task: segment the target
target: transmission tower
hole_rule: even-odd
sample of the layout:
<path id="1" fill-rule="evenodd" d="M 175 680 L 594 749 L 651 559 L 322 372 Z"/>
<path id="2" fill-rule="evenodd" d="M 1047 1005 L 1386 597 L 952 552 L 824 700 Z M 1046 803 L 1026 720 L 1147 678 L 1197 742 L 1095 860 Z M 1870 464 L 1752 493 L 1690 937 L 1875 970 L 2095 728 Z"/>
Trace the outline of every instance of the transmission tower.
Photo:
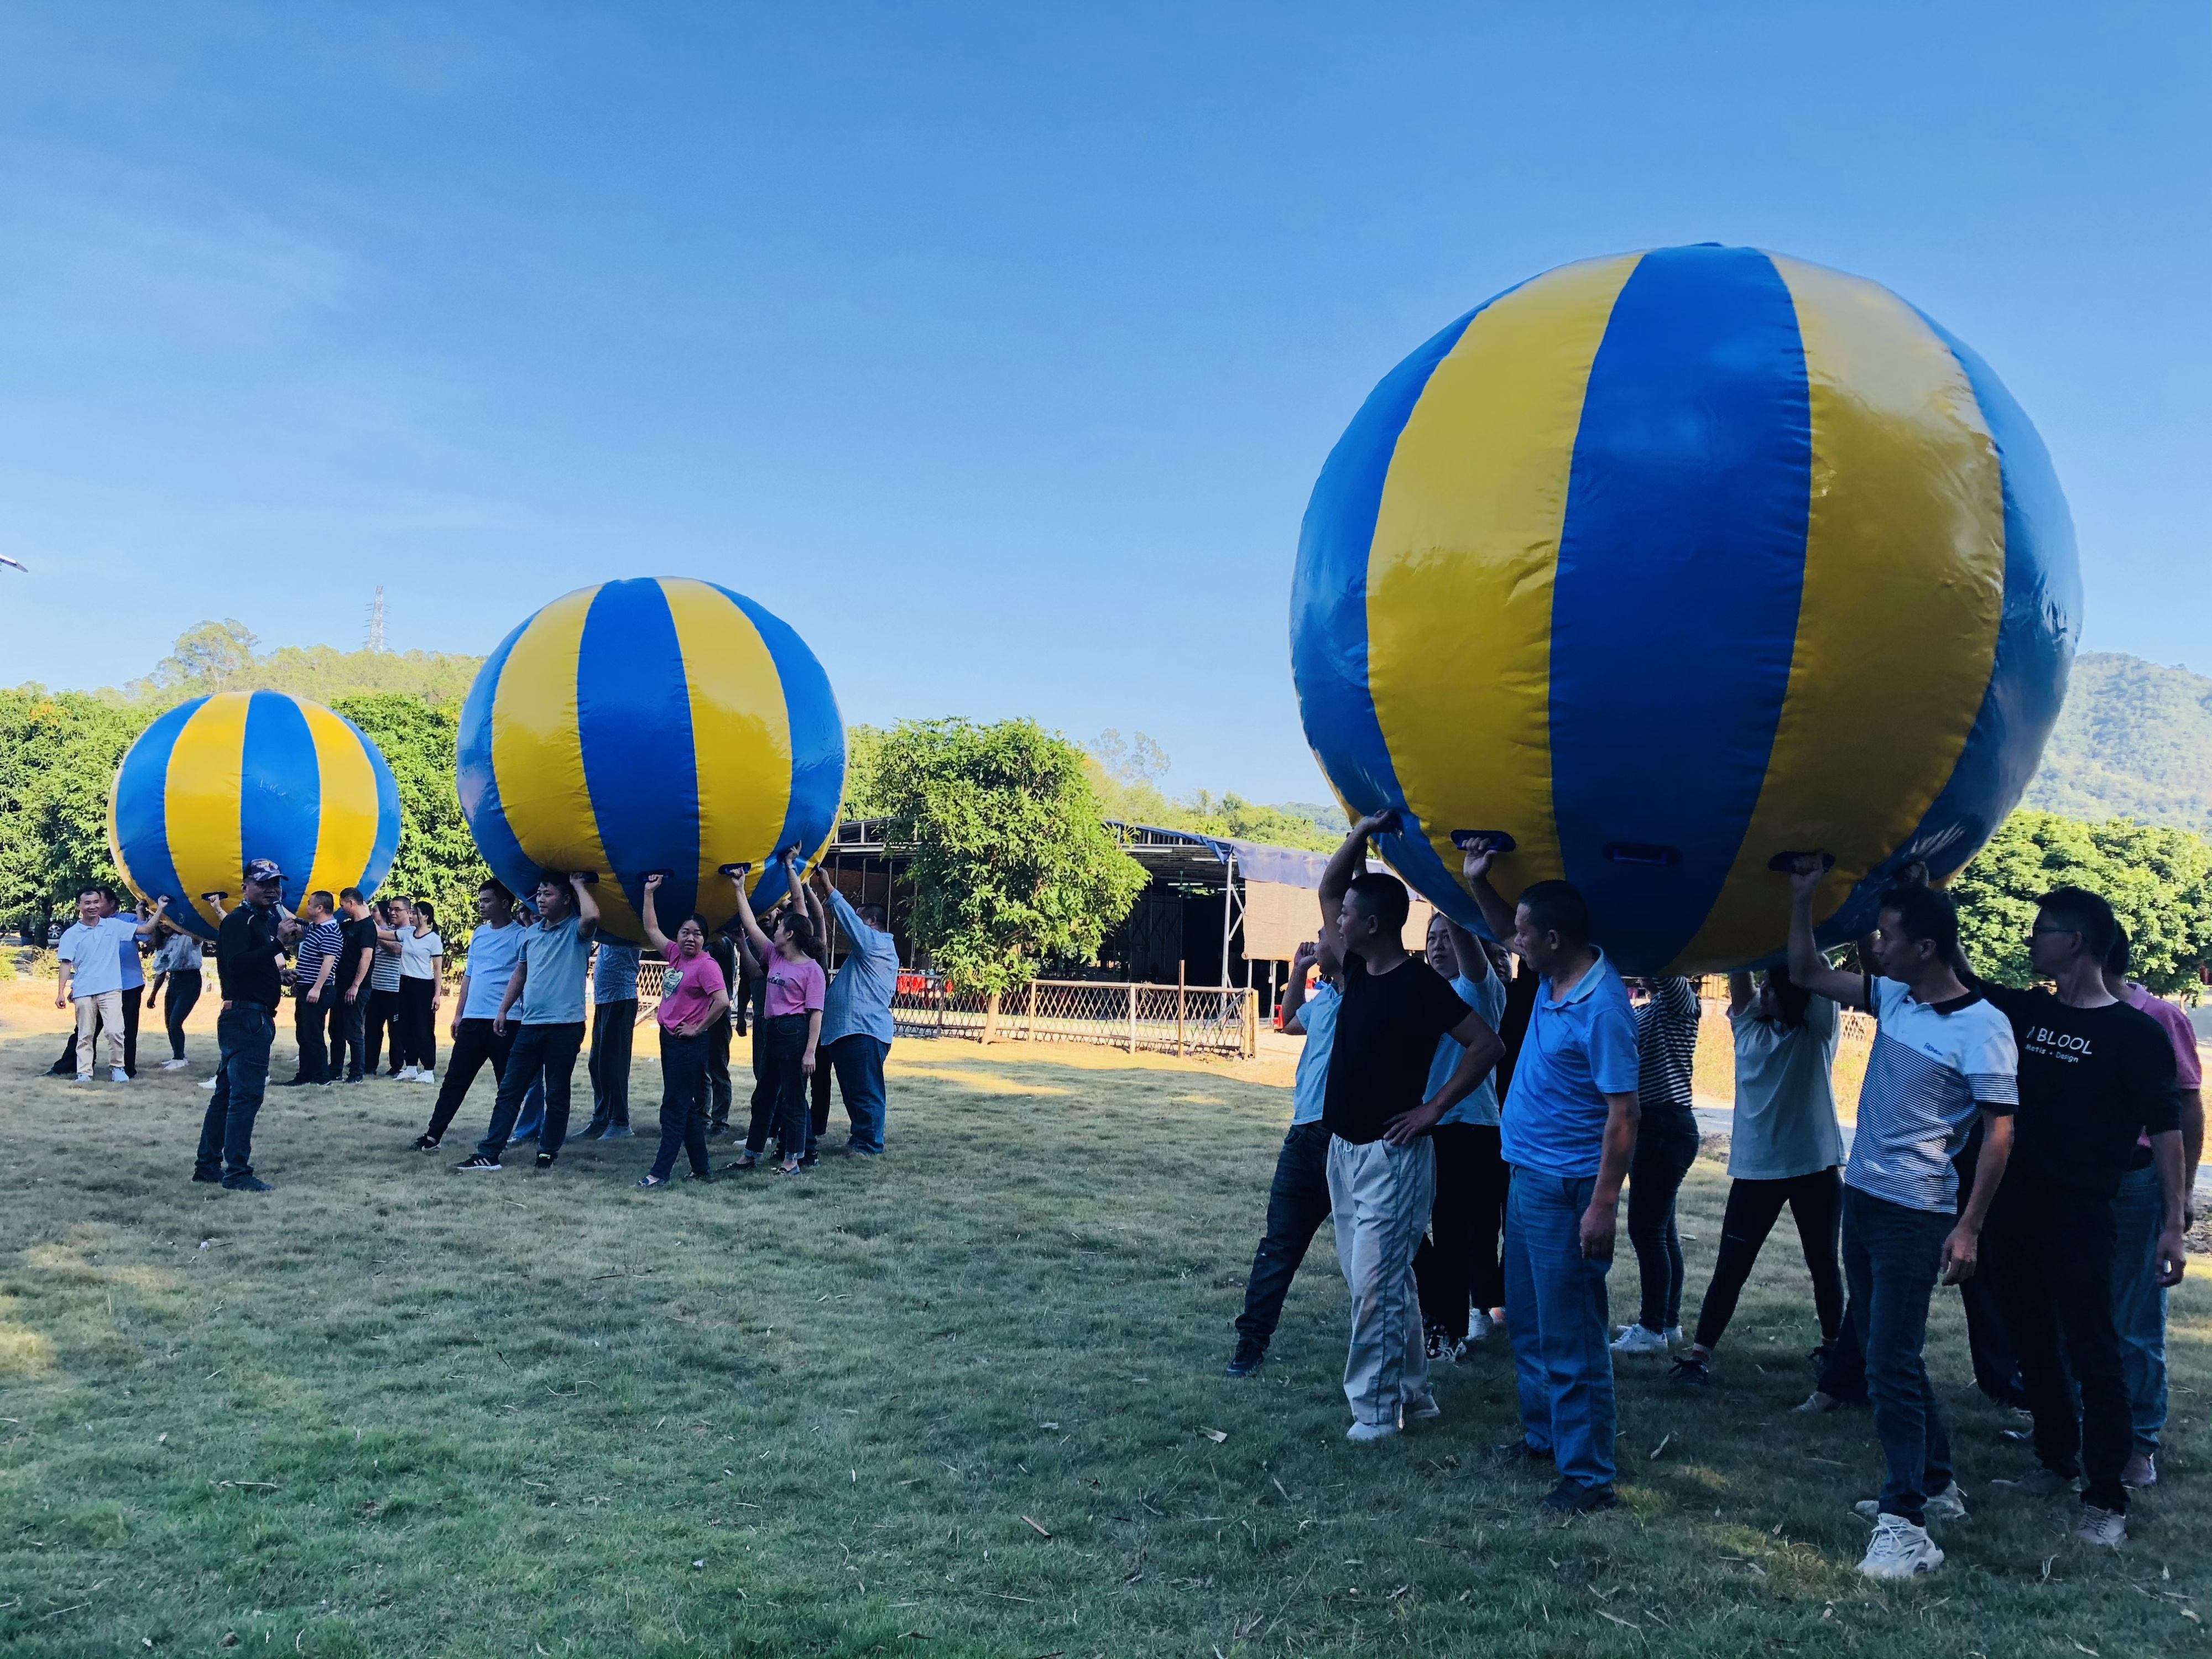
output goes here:
<path id="1" fill-rule="evenodd" d="M 369 618 L 366 648 L 372 653 L 381 653 L 386 649 L 384 589 L 380 584 L 375 587 L 373 605 L 369 608 Z"/>

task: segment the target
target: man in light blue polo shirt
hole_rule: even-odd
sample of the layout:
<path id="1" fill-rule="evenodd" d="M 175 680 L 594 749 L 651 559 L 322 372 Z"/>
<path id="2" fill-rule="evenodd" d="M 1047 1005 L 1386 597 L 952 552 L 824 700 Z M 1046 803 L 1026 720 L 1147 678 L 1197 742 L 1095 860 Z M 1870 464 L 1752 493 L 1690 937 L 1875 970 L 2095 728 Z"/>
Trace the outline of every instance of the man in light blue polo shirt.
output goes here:
<path id="1" fill-rule="evenodd" d="M 1636 1139 L 1638 1058 L 1634 1019 L 1626 990 L 1605 953 L 1589 944 L 1587 905 L 1572 884 L 1557 879 L 1533 884 L 1510 908 L 1487 879 L 1493 852 L 1470 849 L 1463 867 L 1487 926 L 1542 976 L 1530 1025 L 1516 1064 L 1502 1121 L 1502 1154 L 1512 1170 L 1505 1223 L 1505 1299 L 1524 1436 L 1499 1450 L 1510 1459 L 1557 1462 L 1560 1480 L 1541 1505 L 1548 1511 L 1574 1515 L 1613 1506 L 1615 1407 L 1606 1278 L 1613 1254 L 1619 1198 Z"/>
<path id="2" fill-rule="evenodd" d="M 1224 1372 L 1230 1376 L 1247 1376 L 1263 1363 L 1291 1283 L 1316 1231 L 1333 1212 L 1326 1166 L 1330 1133 L 1322 1121 L 1343 967 L 1331 929 L 1296 948 L 1282 1006 L 1282 1030 L 1305 1038 L 1294 1074 L 1293 1117 L 1280 1149 L 1268 1199 L 1265 1233 L 1254 1258 L 1243 1311 L 1236 1322 L 1237 1344 Z M 1308 974 L 1317 967 L 1320 974 L 1309 994 Z"/>
<path id="3" fill-rule="evenodd" d="M 833 884 L 817 863 L 812 877 L 817 892 L 847 939 L 849 949 L 826 990 L 817 1049 L 833 1066 L 851 1125 L 847 1151 L 868 1157 L 884 1152 L 887 1102 L 884 1067 L 895 1032 L 891 1008 L 900 967 L 894 938 L 886 929 L 887 918 L 881 908 L 872 904 L 856 909 Z"/>
<path id="4" fill-rule="evenodd" d="M 521 957 L 526 929 L 514 920 L 514 896 L 495 878 L 483 883 L 476 897 L 479 924 L 471 936 L 465 965 L 450 1029 L 453 1045 L 427 1131 L 411 1144 L 421 1152 L 435 1150 L 483 1066 L 489 1062 L 495 1086 L 503 1079 L 514 1036 L 513 1026 L 501 1031 L 495 1024 L 511 977 Z"/>

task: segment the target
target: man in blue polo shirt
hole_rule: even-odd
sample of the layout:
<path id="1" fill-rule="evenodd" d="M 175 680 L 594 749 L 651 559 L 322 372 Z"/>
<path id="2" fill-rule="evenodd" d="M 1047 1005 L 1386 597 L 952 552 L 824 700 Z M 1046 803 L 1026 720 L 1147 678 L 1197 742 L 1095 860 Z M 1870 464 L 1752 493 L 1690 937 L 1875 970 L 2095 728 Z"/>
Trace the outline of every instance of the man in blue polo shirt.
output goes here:
<path id="1" fill-rule="evenodd" d="M 883 908 L 872 903 L 855 908 L 830 881 L 819 863 L 811 874 L 816 890 L 845 937 L 849 950 L 826 989 L 818 1048 L 834 1067 L 851 1125 L 847 1150 L 861 1156 L 874 1156 L 884 1152 L 887 1101 L 884 1066 L 895 1034 L 892 1006 L 900 968 L 896 944 Z"/>
<path id="2" fill-rule="evenodd" d="M 1637 1135 L 1638 1061 L 1635 1024 L 1627 993 L 1610 960 L 1589 942 L 1587 906 L 1577 890 L 1562 880 L 1536 882 L 1510 908 L 1487 879 L 1494 853 L 1470 849 L 1463 867 L 1486 925 L 1540 975 L 1531 1025 L 1519 1053 L 1502 1115 L 1501 1152 L 1512 1171 L 1505 1219 L 1505 1306 L 1514 1353 L 1524 1436 L 1499 1450 L 1510 1459 L 1556 1462 L 1560 1479 L 1541 1506 L 1552 1513 L 1583 1513 L 1614 1506 L 1615 1403 L 1606 1279 L 1613 1255 L 1619 1198 Z"/>
<path id="3" fill-rule="evenodd" d="M 495 1088 L 503 1078 L 514 1036 L 513 1028 L 497 1030 L 495 1020 L 514 968 L 520 959 L 526 930 L 514 920 L 514 895 L 496 879 L 482 883 L 476 901 L 481 924 L 472 933 L 450 1030 L 453 1046 L 428 1128 L 412 1145 L 422 1152 L 435 1150 L 483 1065 L 491 1064 Z"/>

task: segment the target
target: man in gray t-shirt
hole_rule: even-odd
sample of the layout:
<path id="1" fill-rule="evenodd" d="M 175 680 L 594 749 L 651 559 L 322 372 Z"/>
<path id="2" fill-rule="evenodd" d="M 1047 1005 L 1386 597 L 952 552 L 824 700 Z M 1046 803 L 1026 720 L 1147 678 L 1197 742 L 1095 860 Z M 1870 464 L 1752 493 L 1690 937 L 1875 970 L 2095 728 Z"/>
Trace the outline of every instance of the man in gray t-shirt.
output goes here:
<path id="1" fill-rule="evenodd" d="M 535 892 L 539 921 L 528 931 L 494 1021 L 495 1031 L 502 1035 L 519 1012 L 520 1028 L 507 1057 L 490 1124 L 476 1152 L 454 1167 L 463 1172 L 496 1171 L 528 1089 L 542 1071 L 545 1093 L 545 1113 L 536 1163 L 540 1169 L 552 1166 L 566 1138 L 574 1064 L 582 1046 L 585 1029 L 585 980 L 591 942 L 597 932 L 599 912 L 585 872 L 561 873 L 544 871 Z"/>

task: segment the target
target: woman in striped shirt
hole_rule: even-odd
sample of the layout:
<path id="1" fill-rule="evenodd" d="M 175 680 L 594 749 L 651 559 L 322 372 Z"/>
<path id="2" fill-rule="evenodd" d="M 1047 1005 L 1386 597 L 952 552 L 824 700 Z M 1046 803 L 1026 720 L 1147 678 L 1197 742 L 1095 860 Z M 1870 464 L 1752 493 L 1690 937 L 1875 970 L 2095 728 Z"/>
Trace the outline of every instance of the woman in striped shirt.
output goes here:
<path id="1" fill-rule="evenodd" d="M 1676 1194 L 1697 1154 L 1699 1139 L 1693 1111 L 1692 1077 L 1700 1006 L 1690 980 L 1669 975 L 1635 981 L 1642 994 L 1635 1008 L 1639 1063 L 1638 1095 L 1640 1119 L 1629 1174 L 1627 1231 L 1638 1261 L 1642 1301 L 1638 1322 L 1623 1327 L 1612 1346 L 1616 1354 L 1665 1354 L 1681 1337 L 1679 1323 L 1685 1265 L 1676 1222 Z"/>

